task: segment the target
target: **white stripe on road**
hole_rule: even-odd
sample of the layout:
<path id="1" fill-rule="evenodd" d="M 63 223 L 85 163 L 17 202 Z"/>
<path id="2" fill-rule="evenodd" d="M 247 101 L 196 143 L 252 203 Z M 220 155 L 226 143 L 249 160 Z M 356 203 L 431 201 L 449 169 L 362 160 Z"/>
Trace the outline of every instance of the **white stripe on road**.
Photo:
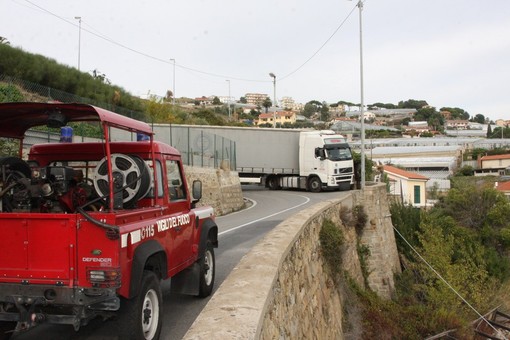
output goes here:
<path id="1" fill-rule="evenodd" d="M 218 235 L 220 236 L 227 233 L 240 229 L 252 224 L 266 219 L 286 212 L 297 208 L 308 203 L 310 200 L 310 198 L 303 196 L 297 195 L 301 197 L 305 198 L 305 202 L 301 203 L 297 205 L 278 212 L 258 219 L 238 226 L 225 231 L 219 233 Z"/>

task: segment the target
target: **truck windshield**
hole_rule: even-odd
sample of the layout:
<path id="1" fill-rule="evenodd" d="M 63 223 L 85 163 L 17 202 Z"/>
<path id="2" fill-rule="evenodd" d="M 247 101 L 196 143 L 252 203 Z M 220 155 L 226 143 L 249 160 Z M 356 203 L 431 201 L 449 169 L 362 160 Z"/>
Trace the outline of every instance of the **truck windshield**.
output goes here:
<path id="1" fill-rule="evenodd" d="M 352 156 L 350 148 L 340 147 L 328 147 L 326 150 L 326 158 L 332 161 L 336 161 L 351 160 Z"/>

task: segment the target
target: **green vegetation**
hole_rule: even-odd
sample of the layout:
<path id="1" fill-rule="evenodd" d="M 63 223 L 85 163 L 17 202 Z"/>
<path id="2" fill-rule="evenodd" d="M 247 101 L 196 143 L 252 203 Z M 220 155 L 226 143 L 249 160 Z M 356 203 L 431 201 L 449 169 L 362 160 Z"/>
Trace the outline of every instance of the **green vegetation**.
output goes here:
<path id="1" fill-rule="evenodd" d="M 361 236 L 364 229 L 368 220 L 368 216 L 363 206 L 361 205 L 356 205 L 353 209 L 352 213 L 353 217 L 353 222 L 352 222 L 355 229 L 358 237 L 360 237 Z"/>
<path id="2" fill-rule="evenodd" d="M 330 272 L 336 281 L 342 276 L 339 273 L 339 269 L 341 268 L 344 237 L 341 229 L 330 220 L 327 219 L 323 221 L 319 235 L 321 245 L 322 253 Z"/>
<path id="3" fill-rule="evenodd" d="M 363 338 L 393 338 L 420 339 L 449 330 L 455 329 L 455 338 L 469 338 L 472 333 L 470 323 L 479 316 L 451 290 L 450 285 L 471 305 L 482 315 L 501 304 L 505 297 L 499 297 L 497 293 L 507 288 L 510 275 L 510 202 L 490 185 L 478 181 L 456 180 L 447 195 L 439 198 L 439 203 L 429 211 L 422 211 L 411 206 L 396 204 L 391 205 L 392 223 L 398 232 L 396 236 L 398 250 L 402 258 L 403 272 L 396 277 L 396 288 L 393 299 L 389 301 L 382 300 L 373 293 L 351 284 L 361 303 L 362 318 L 366 321 L 363 326 Z M 448 285 L 430 268 L 429 264 L 446 281 Z M 503 301 L 503 307 L 510 308 L 508 301 Z"/>
<path id="4" fill-rule="evenodd" d="M 15 86 L 11 84 L 6 84 L 0 83 L 0 102 L 22 102 L 24 99 L 24 97 L 20 90 Z"/>
<path id="5" fill-rule="evenodd" d="M 94 70 L 91 74 L 82 72 L 72 67 L 66 66 L 46 57 L 25 52 L 21 49 L 12 47 L 6 44 L 0 44 L 0 76 L 9 77 L 23 84 L 23 87 L 8 82 L 0 84 L 0 102 L 31 101 L 41 101 L 56 100 L 64 102 L 85 102 L 105 108 L 133 118 L 152 123 L 198 124 L 213 125 L 240 125 L 227 120 L 228 110 L 225 105 L 212 109 L 199 108 L 187 109 L 170 104 L 171 96 L 161 99 L 153 97 L 148 100 L 144 100 L 132 95 L 120 87 L 112 84 L 109 78 L 98 70 Z"/>
<path id="6" fill-rule="evenodd" d="M 359 184 L 361 180 L 361 153 L 353 152 L 352 153 L 353 158 L 355 173 L 354 172 L 355 181 L 358 185 Z M 366 154 L 365 155 L 365 181 L 369 181 L 373 180 L 373 161 L 368 158 Z"/>

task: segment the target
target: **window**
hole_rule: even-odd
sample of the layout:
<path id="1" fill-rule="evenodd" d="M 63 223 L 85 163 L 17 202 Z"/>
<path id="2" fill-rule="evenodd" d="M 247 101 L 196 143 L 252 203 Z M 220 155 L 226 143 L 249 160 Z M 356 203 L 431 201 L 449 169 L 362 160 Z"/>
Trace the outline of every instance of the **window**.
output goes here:
<path id="1" fill-rule="evenodd" d="M 186 198 L 186 191 L 184 187 L 184 182 L 180 171 L 179 162 L 171 160 L 166 160 L 166 165 L 168 185 L 169 191 L 170 201 L 180 200 Z"/>
<path id="2" fill-rule="evenodd" d="M 421 192 L 420 187 L 419 185 L 415 185 L 414 188 L 414 204 L 420 204 L 421 202 Z"/>
<path id="3" fill-rule="evenodd" d="M 163 197 L 163 181 L 162 170 L 162 166 L 159 160 L 156 160 L 156 171 L 158 187 L 158 197 Z M 151 188 L 149 193 L 147 197 L 149 197 L 153 198 L 154 196 L 154 188 Z M 150 164 L 150 160 L 146 160 L 146 164 L 147 162 L 149 166 Z"/>

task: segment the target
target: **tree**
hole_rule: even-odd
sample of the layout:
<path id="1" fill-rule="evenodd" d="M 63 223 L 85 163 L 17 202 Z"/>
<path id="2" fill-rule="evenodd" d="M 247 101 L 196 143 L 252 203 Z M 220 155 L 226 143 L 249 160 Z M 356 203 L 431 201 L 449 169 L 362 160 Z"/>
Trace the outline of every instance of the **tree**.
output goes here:
<path id="1" fill-rule="evenodd" d="M 361 153 L 353 152 L 352 152 L 354 167 L 354 174 L 356 184 L 361 182 Z M 365 153 L 365 181 L 369 181 L 373 180 L 373 161 L 367 158 L 367 156 Z"/>
<path id="2" fill-rule="evenodd" d="M 321 110 L 320 108 L 321 115 L 320 117 L 321 121 L 325 122 L 330 120 L 330 117 L 329 108 L 326 102 L 323 102 L 322 105 Z"/>
<path id="3" fill-rule="evenodd" d="M 266 114 L 268 112 L 268 108 L 272 106 L 272 103 L 269 97 L 266 97 L 262 104 L 262 105 L 265 109 Z"/>
<path id="4" fill-rule="evenodd" d="M 477 306 L 483 306 L 484 311 L 488 307 L 491 296 L 487 292 L 493 290 L 496 286 L 496 281 L 487 271 L 484 256 L 484 247 L 479 243 L 476 233 L 470 232 L 457 226 L 454 219 L 448 216 L 427 216 L 422 219 L 420 226 L 419 243 L 418 251 L 433 268 L 439 269 L 441 276 L 463 296 Z M 415 279 L 414 284 L 411 288 L 415 296 L 422 298 L 430 310 L 446 310 L 468 316 L 471 311 L 437 276 L 424 262 L 414 262 L 409 269 L 409 273 L 413 273 Z"/>
<path id="5" fill-rule="evenodd" d="M 156 97 L 156 96 L 152 95 L 149 99 L 146 104 L 145 110 L 145 114 L 149 117 L 152 123 L 184 123 L 178 119 L 174 113 L 174 109 L 172 106 L 163 104 L 163 100 Z"/>
<path id="6" fill-rule="evenodd" d="M 240 101 L 239 102 L 243 104 L 246 104 L 247 102 L 247 101 L 246 97 L 242 96 L 241 98 L 240 96 Z"/>
<path id="7" fill-rule="evenodd" d="M 491 133 L 489 136 L 489 130 L 487 133 L 487 138 L 495 139 L 504 138 L 510 138 L 510 128 L 506 127 L 496 127 Z"/>
<path id="8" fill-rule="evenodd" d="M 345 101 L 339 101 L 338 100 L 337 105 L 347 106 L 348 107 L 355 106 L 357 105 L 351 102 Z"/>
<path id="9" fill-rule="evenodd" d="M 474 169 L 472 166 L 468 165 L 463 165 L 455 174 L 455 176 L 473 176 L 474 174 Z"/>
<path id="10" fill-rule="evenodd" d="M 444 117 L 439 113 L 438 113 L 434 107 L 425 107 L 418 109 L 413 118 L 417 121 L 427 121 L 428 125 L 433 127 L 436 130 L 442 130 L 442 129 L 444 125 Z"/>
<path id="11" fill-rule="evenodd" d="M 428 120 L 433 114 L 437 112 L 434 107 L 427 107 L 423 108 L 417 109 L 417 111 L 414 115 L 414 120 L 417 121 L 428 121 Z"/>
<path id="12" fill-rule="evenodd" d="M 485 124 L 485 116 L 482 114 L 476 114 L 471 120 L 472 122 L 476 122 L 480 124 Z"/>
<path id="13" fill-rule="evenodd" d="M 406 101 L 400 101 L 398 104 L 398 108 L 413 108 L 417 110 L 418 110 L 425 107 L 426 106 L 428 106 L 428 103 L 424 100 L 418 100 L 410 99 Z"/>
<path id="14" fill-rule="evenodd" d="M 486 136 L 487 138 L 491 138 L 492 134 L 492 130 L 490 122 L 487 127 L 487 131 Z"/>
<path id="15" fill-rule="evenodd" d="M 443 107 L 439 109 L 441 112 L 445 111 L 450 113 L 450 115 L 451 119 L 458 120 L 468 120 L 469 118 L 469 113 L 468 113 L 462 109 L 458 108 Z"/>
<path id="16" fill-rule="evenodd" d="M 431 126 L 435 129 L 433 130 L 439 131 L 443 129 L 445 123 L 444 116 L 437 112 L 434 112 L 429 118 L 427 121 L 429 126 Z"/>
<path id="17" fill-rule="evenodd" d="M 0 36 L 0 44 L 10 45 L 10 43 L 7 39 L 7 38 Z"/>
<path id="18" fill-rule="evenodd" d="M 307 118 L 311 118 L 317 111 L 318 113 L 318 109 L 317 105 L 312 102 L 307 102 L 309 103 L 306 103 L 303 109 L 302 114 Z"/>

